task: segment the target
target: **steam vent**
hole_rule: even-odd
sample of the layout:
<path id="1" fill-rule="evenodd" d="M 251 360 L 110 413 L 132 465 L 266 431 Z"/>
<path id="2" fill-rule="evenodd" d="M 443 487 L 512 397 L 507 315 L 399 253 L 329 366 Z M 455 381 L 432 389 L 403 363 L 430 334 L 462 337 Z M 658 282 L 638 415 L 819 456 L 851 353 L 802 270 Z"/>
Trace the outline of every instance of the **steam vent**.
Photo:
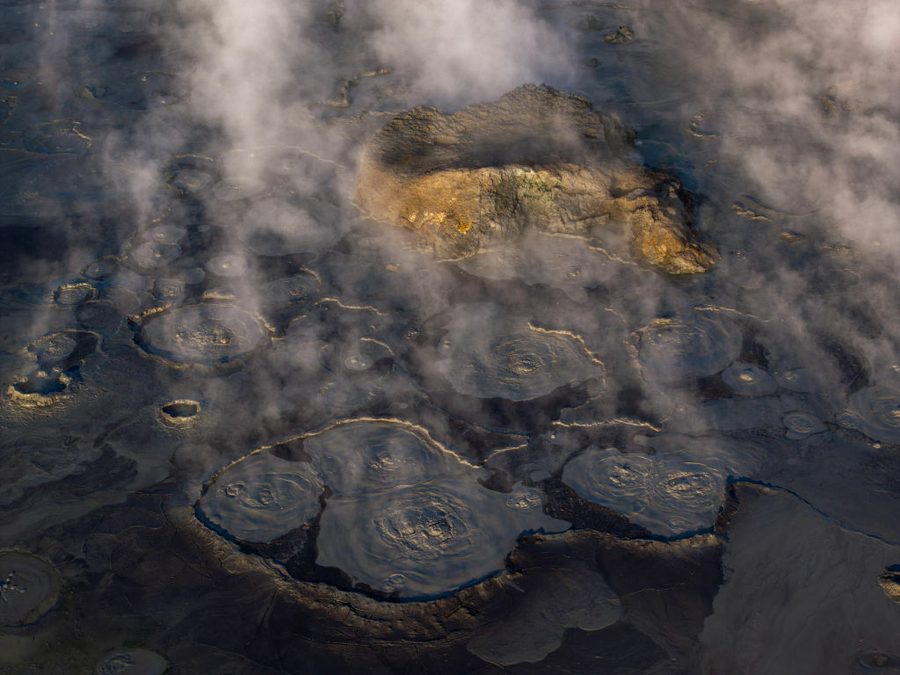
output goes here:
<path id="1" fill-rule="evenodd" d="M 586 99 L 544 86 L 525 85 L 506 94 L 495 102 L 471 106 L 449 115 L 430 107 L 419 107 L 394 117 L 364 148 L 359 171 L 357 202 L 371 218 L 411 229 L 433 245 L 438 256 L 453 259 L 467 258 L 499 242 L 516 238 L 529 228 L 560 234 L 590 236 L 602 229 L 623 228 L 634 256 L 673 274 L 703 273 L 714 265 L 719 256 L 708 244 L 700 244 L 690 226 L 689 210 L 683 199 L 679 183 L 671 176 L 647 169 L 635 159 L 632 134 L 615 115 L 595 111 Z"/>

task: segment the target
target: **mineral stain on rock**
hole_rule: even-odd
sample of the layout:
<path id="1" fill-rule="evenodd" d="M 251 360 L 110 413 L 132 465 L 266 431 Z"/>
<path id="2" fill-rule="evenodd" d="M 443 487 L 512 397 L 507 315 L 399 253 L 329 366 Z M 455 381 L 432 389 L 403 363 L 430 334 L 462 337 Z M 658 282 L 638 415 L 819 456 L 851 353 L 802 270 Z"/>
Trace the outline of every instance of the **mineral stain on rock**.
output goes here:
<path id="1" fill-rule="evenodd" d="M 690 225 L 690 214 L 679 184 L 673 177 L 647 169 L 634 159 L 632 134 L 615 115 L 594 111 L 588 100 L 544 86 L 523 85 L 494 102 L 471 106 L 449 115 L 430 107 L 419 107 L 396 116 L 366 144 L 361 157 L 357 189 L 357 203 L 371 218 L 412 229 L 434 246 L 437 255 L 457 259 L 469 257 L 497 242 L 514 239 L 529 229 L 584 236 L 609 227 L 623 227 L 634 255 L 673 274 L 701 273 L 713 267 L 719 256 L 711 247 L 698 241 Z"/>
<path id="2" fill-rule="evenodd" d="M 887 596 L 896 603 L 900 604 L 900 565 L 893 565 L 886 568 L 879 578 L 879 584 Z"/>

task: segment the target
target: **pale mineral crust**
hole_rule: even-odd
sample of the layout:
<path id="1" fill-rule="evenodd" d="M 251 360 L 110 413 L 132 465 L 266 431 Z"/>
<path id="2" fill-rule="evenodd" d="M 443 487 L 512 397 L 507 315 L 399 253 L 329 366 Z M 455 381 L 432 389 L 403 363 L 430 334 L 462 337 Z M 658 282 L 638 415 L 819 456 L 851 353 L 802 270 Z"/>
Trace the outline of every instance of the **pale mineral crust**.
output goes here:
<path id="1" fill-rule="evenodd" d="M 357 189 L 357 203 L 370 218 L 412 229 L 433 245 L 439 256 L 452 259 L 466 258 L 502 241 L 513 239 L 529 228 L 570 235 L 590 236 L 603 229 L 623 228 L 634 255 L 675 275 L 706 272 L 719 257 L 709 245 L 699 243 L 690 226 L 689 209 L 682 196 L 681 187 L 673 177 L 646 168 L 635 157 L 632 134 L 615 115 L 594 111 L 588 100 L 544 86 L 527 85 L 509 92 L 495 102 L 471 106 L 449 115 L 429 107 L 420 107 L 396 116 L 366 144 L 361 157 Z"/>

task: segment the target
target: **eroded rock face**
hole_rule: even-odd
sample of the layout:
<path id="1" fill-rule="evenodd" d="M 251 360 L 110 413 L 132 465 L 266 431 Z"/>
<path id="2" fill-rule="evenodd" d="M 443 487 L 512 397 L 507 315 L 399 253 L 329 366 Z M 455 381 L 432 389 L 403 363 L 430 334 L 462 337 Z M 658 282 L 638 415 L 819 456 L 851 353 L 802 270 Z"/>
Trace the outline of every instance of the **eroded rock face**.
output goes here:
<path id="1" fill-rule="evenodd" d="M 514 90 L 492 103 L 472 106 L 449 115 L 425 106 L 399 115 L 374 136 L 364 150 L 359 170 L 357 202 L 372 218 L 412 229 L 433 244 L 439 256 L 462 259 L 531 228 L 549 232 L 588 236 L 600 228 L 623 227 L 635 255 L 674 274 L 701 273 L 715 264 L 718 256 L 711 248 L 698 242 L 690 228 L 688 209 L 681 197 L 679 184 L 671 177 L 646 169 L 633 159 L 631 134 L 616 116 L 595 111 L 587 100 L 549 88 L 529 85 Z"/>

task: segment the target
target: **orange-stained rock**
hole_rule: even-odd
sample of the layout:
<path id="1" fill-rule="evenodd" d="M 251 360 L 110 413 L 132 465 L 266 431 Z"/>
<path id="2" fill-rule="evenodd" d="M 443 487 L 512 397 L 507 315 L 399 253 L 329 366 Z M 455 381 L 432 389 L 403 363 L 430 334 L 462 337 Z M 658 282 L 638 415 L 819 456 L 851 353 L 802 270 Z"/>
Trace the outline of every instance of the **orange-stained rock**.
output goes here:
<path id="1" fill-rule="evenodd" d="M 517 237 L 527 228 L 589 237 L 599 229 L 624 228 L 634 255 L 673 274 L 702 273 L 714 265 L 718 257 L 712 247 L 698 242 L 690 226 L 689 212 L 676 179 L 643 167 L 633 154 L 631 134 L 615 115 L 594 111 L 587 100 L 549 88 L 529 85 L 514 90 L 492 103 L 471 106 L 450 115 L 424 106 L 398 115 L 369 141 L 361 157 L 357 189 L 357 203 L 371 218 L 414 230 L 433 245 L 439 256 L 456 259 L 471 256 L 495 243 Z"/>

